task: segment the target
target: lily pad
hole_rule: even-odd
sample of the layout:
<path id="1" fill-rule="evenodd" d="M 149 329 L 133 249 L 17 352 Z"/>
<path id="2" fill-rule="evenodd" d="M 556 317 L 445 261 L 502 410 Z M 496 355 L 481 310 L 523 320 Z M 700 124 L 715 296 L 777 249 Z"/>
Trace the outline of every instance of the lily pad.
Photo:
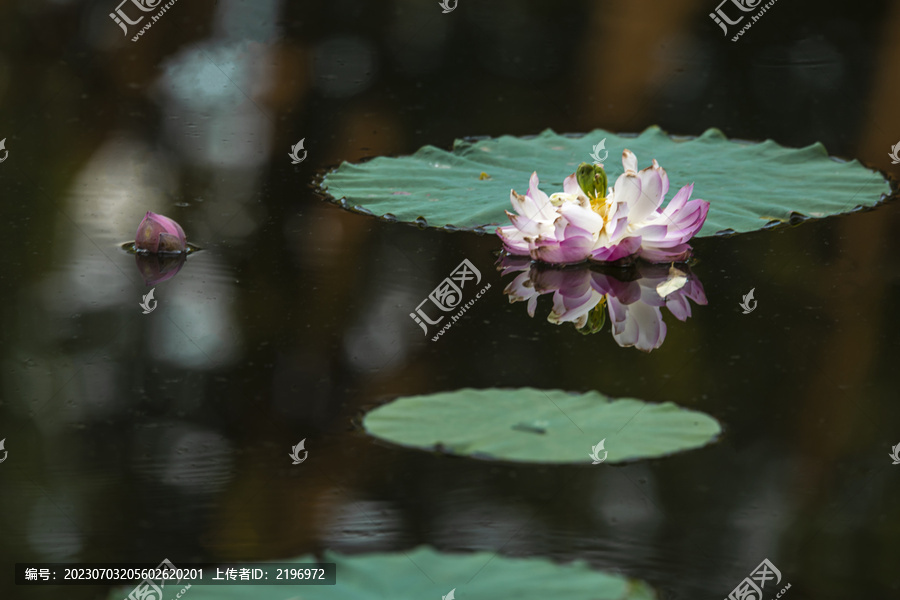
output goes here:
<path id="1" fill-rule="evenodd" d="M 559 390 L 543 390 L 531 388 L 507 389 L 464 389 L 427 395 L 403 397 L 373 410 L 364 418 L 364 425 L 369 434 L 400 445 L 484 459 L 541 463 L 592 463 L 591 449 L 603 439 L 608 456 L 603 462 L 613 463 L 657 457 L 706 445 L 721 432 L 720 424 L 708 414 L 681 408 L 670 402 L 656 404 L 630 398 L 612 399 L 595 391 L 575 395 Z"/>
<path id="2" fill-rule="evenodd" d="M 371 554 L 348 556 L 329 551 L 324 551 L 324 562 L 336 563 L 336 584 L 326 586 L 302 585 L 193 585 L 183 596 L 192 600 L 330 600 L 382 600 L 386 598 L 441 598 L 453 590 L 456 599 L 515 598 L 519 600 L 544 600 L 549 597 L 576 600 L 654 600 L 657 596 L 650 586 L 644 582 L 594 570 L 582 561 L 559 564 L 540 558 L 507 558 L 492 552 L 457 554 L 444 553 L 424 546 L 403 552 Z M 123 600 L 130 590 L 121 588 L 109 594 L 108 600 Z M 305 556 L 288 561 L 268 561 L 307 563 L 318 562 L 313 556 Z"/>
<path id="3" fill-rule="evenodd" d="M 509 198 L 511 188 L 525 194 L 531 173 L 537 171 L 544 192 L 562 191 L 562 182 L 582 162 L 591 162 L 592 146 L 605 139 L 605 166 L 611 183 L 622 173 L 621 152 L 627 148 L 636 153 L 640 168 L 649 166 L 655 157 L 671 179 L 668 200 L 684 185 L 695 183 L 693 197 L 710 201 L 710 211 L 699 236 L 756 231 L 767 225 L 838 214 L 858 207 L 872 207 L 892 190 L 882 175 L 853 161 L 830 158 L 821 142 L 799 149 L 784 147 L 770 140 L 754 143 L 728 140 L 720 130 L 710 129 L 697 138 L 672 138 L 655 126 L 634 137 L 598 129 L 582 136 L 560 135 L 548 129 L 536 136 L 457 140 L 451 152 L 427 145 L 408 157 L 381 157 L 359 164 L 344 163 L 324 176 L 320 188 L 345 207 L 387 218 L 434 227 L 494 231 L 497 226 L 510 224 L 504 210 L 511 210 Z"/>

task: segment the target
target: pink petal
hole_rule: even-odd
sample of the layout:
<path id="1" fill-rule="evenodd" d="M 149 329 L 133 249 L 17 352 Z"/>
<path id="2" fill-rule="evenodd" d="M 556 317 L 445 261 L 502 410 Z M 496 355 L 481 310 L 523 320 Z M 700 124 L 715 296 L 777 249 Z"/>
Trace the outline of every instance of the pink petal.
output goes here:
<path id="1" fill-rule="evenodd" d="M 581 189 L 577 181 L 575 174 L 572 174 L 564 179 L 563 186 L 565 193 L 575 195 L 584 195 L 584 193 Z"/>
<path id="2" fill-rule="evenodd" d="M 514 214 L 507 212 L 508 217 L 514 228 L 522 233 L 523 235 L 531 237 L 536 237 L 546 232 L 543 226 L 542 228 L 542 223 L 531 218 L 518 214 Z"/>
<path id="3" fill-rule="evenodd" d="M 516 193 L 515 190 L 511 190 L 510 199 L 512 205 L 517 214 L 528 219 L 538 221 L 549 221 L 553 219 L 553 211 L 548 198 L 541 204 L 539 204 L 533 198 L 528 195 L 524 196 Z"/>
<path id="4" fill-rule="evenodd" d="M 680 211 L 686 202 L 690 199 L 693 189 L 693 184 L 689 184 L 681 188 L 665 208 L 664 213 L 668 215 L 672 215 L 678 211 Z"/>
<path id="5" fill-rule="evenodd" d="M 664 241 L 668 239 L 670 228 L 663 224 L 658 224 L 656 225 L 649 225 L 635 229 L 633 233 L 642 237 L 642 242 L 646 245 L 653 245 L 654 242 Z"/>
<path id="6" fill-rule="evenodd" d="M 618 212 L 612 216 L 614 220 L 609 221 L 606 226 L 606 231 L 611 243 L 618 243 L 625 234 L 627 229 L 628 221 L 627 214 L 619 215 Z M 625 213 L 628 210 L 626 206 L 621 212 Z"/>
<path id="7" fill-rule="evenodd" d="M 523 238 L 522 233 L 513 226 L 500 227 L 496 231 L 497 235 L 500 237 L 505 249 L 512 254 L 519 255 L 528 255 L 530 246 Z"/>
<path id="8" fill-rule="evenodd" d="M 653 263 L 683 262 L 689 258 L 691 254 L 691 248 L 687 243 L 683 243 L 670 247 L 666 248 L 643 246 L 640 250 L 639 256 L 644 260 Z"/>
<path id="9" fill-rule="evenodd" d="M 173 253 L 184 252 L 187 247 L 185 234 L 180 225 L 171 219 L 148 211 L 137 229 L 135 240 L 135 247 L 139 250 L 151 253 Z"/>
<path id="10" fill-rule="evenodd" d="M 559 264 L 566 264 L 584 262 L 590 255 L 592 244 L 590 238 L 580 237 L 571 237 L 555 244 L 549 244 L 536 247 L 531 252 L 532 258 L 548 263 Z"/>
<path id="11" fill-rule="evenodd" d="M 657 219 L 657 223 L 664 223 L 668 225 L 665 237 L 658 240 L 657 245 L 661 247 L 671 246 L 687 242 L 699 232 L 705 222 L 709 208 L 709 203 L 699 199 L 688 202 L 677 214 L 670 216 L 664 216 L 663 220 Z"/>
<path id="12" fill-rule="evenodd" d="M 600 262 L 611 262 L 633 255 L 640 249 L 642 237 L 638 236 L 626 238 L 614 246 L 598 248 L 591 252 L 591 259 Z"/>
<path id="13" fill-rule="evenodd" d="M 538 188 L 539 180 L 535 170 L 530 178 L 528 195 L 536 204 L 540 208 L 549 204 L 549 197 Z"/>
<path id="14" fill-rule="evenodd" d="M 652 162 L 654 169 L 658 169 L 663 186 L 661 192 L 662 197 L 665 197 L 669 189 L 669 182 L 667 174 L 665 169 L 661 168 L 655 158 Z"/>

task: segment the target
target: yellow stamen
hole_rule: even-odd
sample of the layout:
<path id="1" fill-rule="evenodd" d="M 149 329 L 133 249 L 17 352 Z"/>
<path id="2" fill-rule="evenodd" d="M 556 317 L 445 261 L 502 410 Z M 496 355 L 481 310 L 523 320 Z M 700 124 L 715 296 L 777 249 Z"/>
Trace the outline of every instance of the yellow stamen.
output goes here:
<path id="1" fill-rule="evenodd" d="M 608 206 L 606 196 L 601 198 L 590 198 L 590 204 L 593 211 L 599 215 L 606 221 L 607 219 Z"/>

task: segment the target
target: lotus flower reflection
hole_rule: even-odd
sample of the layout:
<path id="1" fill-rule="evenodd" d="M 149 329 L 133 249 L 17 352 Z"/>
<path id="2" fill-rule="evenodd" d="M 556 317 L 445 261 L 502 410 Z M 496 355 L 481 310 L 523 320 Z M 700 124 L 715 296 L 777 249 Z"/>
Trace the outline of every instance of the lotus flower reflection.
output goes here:
<path id="1" fill-rule="evenodd" d="M 665 339 L 667 328 L 660 309 L 664 306 L 682 322 L 692 315 L 689 299 L 700 305 L 707 305 L 707 300 L 702 285 L 685 264 L 675 267 L 639 262 L 627 269 L 615 269 L 615 274 L 585 265 L 573 268 L 555 269 L 531 263 L 529 259 L 505 255 L 500 259 L 499 268 L 503 274 L 520 273 L 504 290 L 511 302 L 526 301 L 529 315 L 534 316 L 538 299 L 541 295 L 553 293 L 553 308 L 548 317 L 548 321 L 555 324 L 570 322 L 582 333 L 596 333 L 603 328 L 608 313 L 615 341 L 622 347 L 633 346 L 646 352 L 660 347 Z"/>
<path id="2" fill-rule="evenodd" d="M 523 196 L 511 190 L 511 202 L 517 214 L 507 213 L 513 225 L 497 228 L 507 252 L 548 263 L 564 264 L 588 261 L 609 262 L 638 258 L 654 263 L 682 262 L 690 256 L 691 248 L 687 243 L 704 225 L 710 203 L 699 199 L 691 200 L 693 184 L 682 187 L 665 208 L 661 208 L 669 187 L 667 174 L 654 159 L 652 166 L 638 172 L 636 155 L 627 149 L 623 153 L 624 173 L 618 177 L 614 187 L 607 188 L 607 177 L 602 164 L 582 163 L 575 172 L 564 180 L 563 191 L 549 196 L 539 189 L 537 173 L 531 175 L 529 191 Z"/>
<path id="3" fill-rule="evenodd" d="M 181 226 L 173 220 L 164 216 L 147 211 L 138 228 L 135 237 L 135 248 L 138 252 L 153 254 L 177 253 L 186 252 L 188 247 L 185 234 Z"/>

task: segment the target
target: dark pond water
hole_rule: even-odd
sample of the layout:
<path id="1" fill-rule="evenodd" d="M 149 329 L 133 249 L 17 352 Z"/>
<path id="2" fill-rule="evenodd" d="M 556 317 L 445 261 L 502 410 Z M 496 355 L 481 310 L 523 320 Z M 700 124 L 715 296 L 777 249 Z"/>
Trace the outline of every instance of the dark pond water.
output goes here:
<path id="1" fill-rule="evenodd" d="M 900 139 L 899 12 L 894 3 L 777 3 L 735 43 L 709 17 L 716 0 L 665 2 L 461 2 L 445 15 L 435 1 L 348 2 L 205 0 L 177 2 L 134 43 L 110 17 L 118 0 L 62 1 L 11 0 L 0 5 L 0 134 L 9 156 L 0 165 L 0 212 L 3 228 L 0 436 L 9 455 L 0 465 L 0 598 L 102 599 L 107 587 L 14 587 L 12 564 L 27 562 L 202 562 L 282 559 L 327 549 L 350 553 L 403 550 L 426 544 L 448 552 L 481 550 L 588 564 L 649 581 L 665 599 L 723 598 L 766 557 L 781 570 L 791 599 L 900 598 L 900 468 L 887 456 L 900 437 L 896 376 L 900 322 L 890 303 L 900 292 L 898 205 L 724 239 L 695 239 L 696 273 L 709 299 L 685 323 L 668 316 L 666 342 L 649 354 L 617 345 L 608 330 L 587 337 L 545 321 L 551 303 L 540 303 L 534 319 L 501 292 L 513 277 L 496 273 L 496 237 L 418 229 L 347 212 L 316 197 L 310 184 L 323 168 L 369 156 L 407 154 L 428 143 L 447 148 L 457 136 L 591 131 L 639 131 L 655 123 L 674 134 L 695 135 L 716 126 L 731 137 L 802 146 L 821 140 L 831 153 L 898 175 L 887 154 Z M 394 447 L 367 437 L 358 426 L 364 412 L 398 396 L 465 388 L 523 386 L 589 391 L 675 404 L 715 416 L 725 427 L 719 441 L 702 449 L 626 465 L 562 466 L 475 461 Z M 156 310 L 144 315 L 139 304 L 148 291 L 133 256 L 120 250 L 148 210 L 171 216 L 204 251 L 191 255 L 176 276 L 155 284 Z M 430 341 L 408 314 L 463 258 L 475 264 L 492 288 L 437 342 Z M 306 463 L 294 467 L 286 454 L 305 438 Z M 752 287 L 759 307 L 745 316 L 738 303 Z M 302 138 L 307 158 L 295 166 L 287 153 Z"/>

